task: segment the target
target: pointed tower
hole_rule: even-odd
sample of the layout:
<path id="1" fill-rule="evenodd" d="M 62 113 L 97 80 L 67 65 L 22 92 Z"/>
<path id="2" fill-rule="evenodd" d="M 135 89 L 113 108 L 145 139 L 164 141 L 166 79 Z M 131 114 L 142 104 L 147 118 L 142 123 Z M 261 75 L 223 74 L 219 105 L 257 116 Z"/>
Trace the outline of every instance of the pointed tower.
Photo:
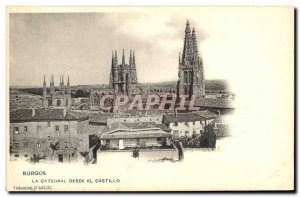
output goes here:
<path id="1" fill-rule="evenodd" d="M 112 60 L 110 72 L 110 73 L 109 88 L 113 88 L 113 73 L 115 62 L 114 51 L 112 51 Z"/>
<path id="2" fill-rule="evenodd" d="M 61 87 L 61 94 L 65 94 L 65 90 L 66 90 L 64 83 L 64 77 L 62 74 L 61 80 L 62 78 Z"/>
<path id="3" fill-rule="evenodd" d="M 182 61 L 189 61 L 191 57 L 193 52 L 192 49 L 193 48 L 192 43 L 192 39 L 190 25 L 189 21 L 187 20 L 185 32 L 184 45 L 182 57 Z"/>
<path id="4" fill-rule="evenodd" d="M 204 79 L 203 72 L 203 68 L 201 59 L 198 53 L 197 38 L 196 33 L 194 27 L 191 33 L 191 29 L 189 21 L 187 21 L 185 31 L 184 46 L 183 48 L 182 59 L 179 58 L 179 69 L 178 76 L 179 78 L 177 84 L 177 95 L 188 95 L 190 99 L 194 95 L 197 97 L 203 97 L 205 94 Z"/>
<path id="5" fill-rule="evenodd" d="M 47 100 L 47 92 L 46 81 L 45 76 L 44 74 L 43 88 L 43 92 L 42 105 L 43 107 L 47 107 L 48 106 L 47 103 L 48 103 Z"/>
<path id="6" fill-rule="evenodd" d="M 54 81 L 54 77 L 52 74 L 50 77 L 50 95 L 56 94 L 55 93 Z"/>
<path id="7" fill-rule="evenodd" d="M 69 74 L 68 76 L 67 83 L 67 87 L 66 92 L 67 94 L 71 94 L 71 90 L 69 78 Z"/>
<path id="8" fill-rule="evenodd" d="M 124 50 L 123 48 L 122 61 L 122 65 L 125 66 L 125 57 Z"/>

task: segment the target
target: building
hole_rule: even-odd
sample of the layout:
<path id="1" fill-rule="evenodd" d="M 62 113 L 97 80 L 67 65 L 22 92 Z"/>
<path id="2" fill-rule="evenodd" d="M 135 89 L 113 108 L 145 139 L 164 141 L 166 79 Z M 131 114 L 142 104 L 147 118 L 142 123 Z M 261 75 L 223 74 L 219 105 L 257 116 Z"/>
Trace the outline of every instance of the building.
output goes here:
<path id="1" fill-rule="evenodd" d="M 47 89 L 45 76 L 44 75 L 43 88 L 43 96 L 42 101 L 43 99 L 42 106 L 45 107 L 53 106 L 56 107 L 69 107 L 72 105 L 71 90 L 69 78 L 69 75 L 68 77 L 67 84 L 65 87 L 64 80 L 64 75 L 60 76 L 60 83 L 58 88 L 55 88 L 54 81 L 54 76 L 51 76 L 50 79 L 50 90 Z"/>
<path id="2" fill-rule="evenodd" d="M 172 130 L 171 133 L 173 137 L 173 139 L 178 139 L 181 137 L 191 137 L 194 135 L 198 135 L 205 131 L 206 126 L 212 122 L 217 116 L 216 114 L 209 111 L 198 111 L 196 112 L 183 113 L 179 113 L 165 114 L 163 117 L 163 121 L 167 126 L 169 128 Z"/>
<path id="3" fill-rule="evenodd" d="M 177 84 L 177 95 L 188 95 L 190 99 L 194 95 L 197 97 L 203 97 L 205 94 L 204 76 L 203 71 L 203 67 L 202 60 L 198 53 L 197 39 L 196 36 L 195 29 L 191 30 L 189 20 L 186 24 L 184 44 L 182 56 L 179 54 L 179 70 L 178 74 L 179 78 Z"/>
<path id="4" fill-rule="evenodd" d="M 130 96 L 133 94 L 135 94 L 138 89 L 137 83 L 137 79 L 136 64 L 134 50 L 133 53 L 130 49 L 129 65 L 125 63 L 125 56 L 124 51 L 123 49 L 122 60 L 121 64 L 118 64 L 118 60 L 117 53 L 116 51 L 112 53 L 112 60 L 110 77 L 109 88 L 110 88 L 114 89 L 114 93 L 117 94 L 124 94 Z"/>
<path id="5" fill-rule="evenodd" d="M 200 107 L 200 110 L 207 110 L 211 111 L 220 115 L 231 114 L 233 114 L 235 110 L 235 102 L 236 101 L 222 98 L 213 99 L 207 98 L 201 98 L 196 101 L 195 104 L 196 107 Z"/>
<path id="6" fill-rule="evenodd" d="M 89 150 L 88 130 L 89 132 L 89 117 L 80 113 L 66 110 L 66 108 L 62 109 L 54 108 L 40 108 L 36 109 L 34 108 L 30 109 L 18 109 L 10 112 L 10 149 L 12 158 L 24 157 L 29 159 L 38 156 L 50 160 L 61 162 L 68 162 L 77 161 L 80 153 Z"/>
<path id="7" fill-rule="evenodd" d="M 108 130 L 101 135 L 101 144 L 104 150 L 116 150 L 131 149 L 138 146 L 143 149 L 144 148 L 165 148 L 171 146 L 170 141 L 172 136 L 168 129 L 163 124 L 147 123 L 114 123 Z"/>

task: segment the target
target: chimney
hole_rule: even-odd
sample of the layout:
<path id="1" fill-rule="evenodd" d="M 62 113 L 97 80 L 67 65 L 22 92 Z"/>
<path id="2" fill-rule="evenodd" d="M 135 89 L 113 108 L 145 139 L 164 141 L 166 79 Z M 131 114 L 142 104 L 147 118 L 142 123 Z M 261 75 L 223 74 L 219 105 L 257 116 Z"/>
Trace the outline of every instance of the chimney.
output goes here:
<path id="1" fill-rule="evenodd" d="M 35 108 L 33 106 L 32 111 L 32 117 L 36 116 L 35 115 Z"/>
<path id="2" fill-rule="evenodd" d="M 63 108 L 63 117 L 65 117 L 67 113 L 67 112 L 66 108 Z"/>

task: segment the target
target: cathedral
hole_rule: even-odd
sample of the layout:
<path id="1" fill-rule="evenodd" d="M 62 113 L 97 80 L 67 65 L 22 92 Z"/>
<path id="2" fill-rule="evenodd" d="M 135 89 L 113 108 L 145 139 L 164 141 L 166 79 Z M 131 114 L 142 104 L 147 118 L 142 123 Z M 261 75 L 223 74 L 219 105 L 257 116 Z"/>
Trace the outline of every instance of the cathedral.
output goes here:
<path id="1" fill-rule="evenodd" d="M 67 85 L 64 85 L 64 79 L 63 75 L 61 76 L 60 77 L 60 83 L 58 88 L 55 88 L 54 81 L 54 76 L 51 76 L 50 79 L 50 91 L 47 89 L 45 76 L 44 75 L 43 90 L 43 98 L 42 106 L 45 107 L 50 107 L 48 106 L 57 107 L 70 107 L 72 103 L 71 94 L 71 89 L 69 79 L 69 75 L 67 81 Z"/>
<path id="2" fill-rule="evenodd" d="M 187 95 L 190 99 L 194 94 L 197 98 L 200 97 L 204 97 L 205 93 L 204 77 L 202 60 L 198 53 L 197 40 L 196 36 L 195 29 L 191 30 L 189 21 L 187 21 L 186 25 L 184 42 L 183 53 L 179 55 L 179 71 L 178 76 L 179 78 L 177 84 L 177 95 Z"/>
<path id="3" fill-rule="evenodd" d="M 134 50 L 133 53 L 130 49 L 129 65 L 125 63 L 125 56 L 124 51 L 123 49 L 122 60 L 121 64 L 118 64 L 118 58 L 117 53 L 116 51 L 112 53 L 112 60 L 110 76 L 109 88 L 113 89 L 115 94 L 123 94 L 129 96 L 130 96 L 137 93 L 138 89 L 137 81 L 137 77 L 136 66 Z"/>

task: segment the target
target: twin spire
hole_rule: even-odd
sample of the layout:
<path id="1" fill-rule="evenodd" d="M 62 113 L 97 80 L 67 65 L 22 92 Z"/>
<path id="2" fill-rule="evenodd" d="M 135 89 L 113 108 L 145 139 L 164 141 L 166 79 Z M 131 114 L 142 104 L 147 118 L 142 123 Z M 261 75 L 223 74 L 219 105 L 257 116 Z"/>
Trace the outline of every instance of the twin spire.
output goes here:
<path id="1" fill-rule="evenodd" d="M 185 32 L 184 45 L 182 57 L 182 59 L 181 60 L 179 56 L 179 62 L 184 61 L 194 61 L 198 59 L 198 54 L 197 39 L 194 27 L 191 32 L 191 29 L 189 20 L 187 20 Z M 181 54 L 178 55 L 181 56 Z"/>
<path id="2" fill-rule="evenodd" d="M 112 51 L 112 65 L 118 65 L 118 60 L 117 51 L 115 50 L 116 51 Z M 134 51 L 130 50 L 129 65 L 135 65 L 135 56 Z M 122 59 L 122 63 L 120 64 L 125 65 L 125 52 L 123 48 Z"/>
<path id="3" fill-rule="evenodd" d="M 54 77 L 52 74 L 50 77 L 50 86 L 54 86 Z M 60 86 L 63 85 L 64 85 L 64 77 L 62 74 L 60 77 Z M 69 76 L 68 74 L 67 83 L 68 87 L 70 85 Z M 44 79 L 43 84 L 46 84 L 46 78 L 44 74 Z"/>

